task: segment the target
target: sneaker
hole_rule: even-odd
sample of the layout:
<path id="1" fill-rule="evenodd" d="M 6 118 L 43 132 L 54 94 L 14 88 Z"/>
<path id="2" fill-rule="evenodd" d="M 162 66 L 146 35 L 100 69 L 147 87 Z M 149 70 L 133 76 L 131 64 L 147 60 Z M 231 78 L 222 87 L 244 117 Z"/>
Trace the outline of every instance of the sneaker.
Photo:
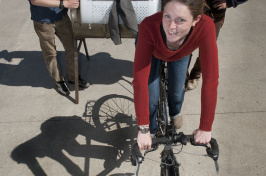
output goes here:
<path id="1" fill-rule="evenodd" d="M 182 127 L 183 123 L 183 117 L 180 115 L 178 115 L 178 117 L 174 119 L 171 119 L 172 125 L 173 123 L 174 128 L 179 129 Z"/>
<path id="2" fill-rule="evenodd" d="M 65 83 L 65 81 L 58 81 L 60 82 L 56 82 L 56 85 L 58 92 L 62 94 L 63 95 L 69 95 L 70 93 L 69 89 L 68 88 Z"/>
<path id="3" fill-rule="evenodd" d="M 199 82 L 199 77 L 198 79 L 194 79 L 188 80 L 186 87 L 186 90 L 193 90 L 198 86 Z"/>
<path id="4" fill-rule="evenodd" d="M 190 78 L 187 82 L 186 87 L 186 91 L 195 89 L 197 86 L 198 86 L 201 75 L 201 73 L 198 73 L 194 76 L 191 75 Z"/>
<path id="5" fill-rule="evenodd" d="M 80 75 L 79 76 L 78 78 L 79 82 L 79 87 L 86 88 L 90 87 L 89 86 L 89 83 L 83 79 L 82 79 Z M 75 84 L 75 81 L 67 81 L 71 84 Z"/>

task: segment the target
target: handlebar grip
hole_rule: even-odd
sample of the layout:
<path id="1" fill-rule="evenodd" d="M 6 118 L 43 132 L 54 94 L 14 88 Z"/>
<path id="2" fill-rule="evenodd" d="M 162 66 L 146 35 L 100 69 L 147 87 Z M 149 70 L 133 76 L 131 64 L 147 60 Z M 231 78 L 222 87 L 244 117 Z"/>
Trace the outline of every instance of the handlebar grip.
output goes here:
<path id="1" fill-rule="evenodd" d="M 205 144 L 201 144 L 197 143 L 194 142 L 194 135 L 188 135 L 186 136 L 188 141 L 190 141 L 192 145 L 197 146 L 203 146 L 207 147 L 206 151 L 207 151 L 208 156 L 212 158 L 215 161 L 219 160 L 218 159 L 219 153 L 219 149 L 218 144 L 216 140 L 217 139 L 211 138 L 211 139 L 209 143 L 210 143 L 211 147 L 209 147 Z"/>
<path id="2" fill-rule="evenodd" d="M 166 144 L 168 140 L 166 137 L 161 137 L 157 138 L 152 138 L 152 147 L 153 147 L 159 144 Z"/>
<path id="3" fill-rule="evenodd" d="M 207 145 L 206 144 L 196 143 L 194 140 L 194 135 L 188 135 L 186 136 L 188 141 L 190 141 L 191 145 L 196 146 L 202 146 L 206 147 Z"/>

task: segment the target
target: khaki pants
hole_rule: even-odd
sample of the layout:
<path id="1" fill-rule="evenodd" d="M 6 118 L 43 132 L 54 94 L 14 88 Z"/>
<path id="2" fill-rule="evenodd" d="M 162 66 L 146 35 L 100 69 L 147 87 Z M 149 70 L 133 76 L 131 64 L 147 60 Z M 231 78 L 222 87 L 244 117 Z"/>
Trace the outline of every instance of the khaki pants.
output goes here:
<path id="1" fill-rule="evenodd" d="M 41 23 L 34 21 L 34 28 L 39 38 L 40 44 L 46 65 L 47 68 L 50 74 L 54 81 L 58 82 L 59 81 L 63 81 L 64 79 L 60 71 L 61 69 L 58 64 L 56 56 L 57 56 L 57 54 L 55 42 L 55 35 L 59 38 L 65 50 L 66 64 L 66 75 L 68 80 L 73 81 L 75 77 L 74 74 L 74 50 L 75 52 L 74 44 L 74 40 L 71 22 L 67 14 L 62 19 L 54 23 L 49 24 L 43 23 Z"/>

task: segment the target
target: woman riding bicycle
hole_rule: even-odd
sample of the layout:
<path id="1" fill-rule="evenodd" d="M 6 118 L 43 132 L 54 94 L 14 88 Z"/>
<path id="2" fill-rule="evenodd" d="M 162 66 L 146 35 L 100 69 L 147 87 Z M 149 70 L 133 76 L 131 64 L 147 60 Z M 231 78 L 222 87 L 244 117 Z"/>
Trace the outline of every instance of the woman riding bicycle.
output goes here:
<path id="1" fill-rule="evenodd" d="M 201 93 L 201 115 L 199 128 L 193 132 L 196 143 L 208 143 L 211 138 L 211 130 L 216 108 L 218 80 L 219 75 L 218 70 L 218 54 L 216 42 L 215 27 L 211 18 L 203 14 L 204 4 L 204 0 L 165 0 L 163 6 L 163 11 L 157 13 L 144 19 L 140 25 L 137 41 L 135 54 L 133 78 L 134 100 L 136 113 L 139 130 L 137 140 L 140 150 L 151 150 L 151 138 L 157 131 L 156 117 L 157 113 L 159 97 L 159 78 L 161 61 L 166 61 L 168 69 L 168 90 L 169 112 L 172 122 L 176 128 L 180 128 L 182 124 L 183 120 L 180 114 L 181 109 L 184 98 L 184 86 L 189 59 L 189 55 L 198 48 L 200 55 L 203 81 Z"/>

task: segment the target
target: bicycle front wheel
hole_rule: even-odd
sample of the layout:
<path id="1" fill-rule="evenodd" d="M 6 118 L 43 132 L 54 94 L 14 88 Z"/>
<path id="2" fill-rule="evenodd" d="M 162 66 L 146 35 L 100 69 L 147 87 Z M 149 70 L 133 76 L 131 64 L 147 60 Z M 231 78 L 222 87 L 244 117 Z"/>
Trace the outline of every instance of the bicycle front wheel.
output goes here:
<path id="1" fill-rule="evenodd" d="M 161 171 L 161 176 L 180 176 L 179 173 L 179 167 L 176 167 L 173 165 L 169 166 L 165 166 L 164 169 L 162 166 Z"/>
<path id="2" fill-rule="evenodd" d="M 163 152 L 161 154 L 161 176 L 179 176 L 179 168 L 180 164 L 177 161 L 172 150 L 163 150 Z"/>

